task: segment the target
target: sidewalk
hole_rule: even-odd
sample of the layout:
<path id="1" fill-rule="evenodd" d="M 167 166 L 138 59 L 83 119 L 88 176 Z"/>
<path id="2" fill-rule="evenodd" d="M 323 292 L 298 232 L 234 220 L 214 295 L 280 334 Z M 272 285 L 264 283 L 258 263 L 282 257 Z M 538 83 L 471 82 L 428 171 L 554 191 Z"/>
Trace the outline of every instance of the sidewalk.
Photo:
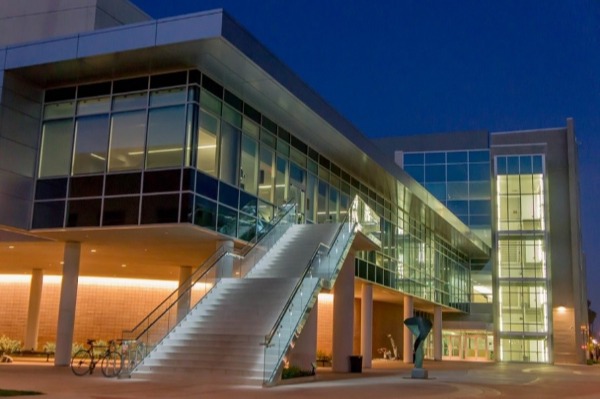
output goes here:
<path id="1" fill-rule="evenodd" d="M 205 399 L 236 398 L 304 398 L 308 395 L 319 397 L 351 399 L 377 398 L 382 399 L 403 397 L 412 398 L 485 398 L 489 397 L 532 398 L 600 398 L 600 366 L 565 366 L 454 362 L 425 362 L 424 367 L 429 370 L 430 380 L 410 380 L 411 366 L 398 361 L 387 361 L 379 360 L 374 362 L 374 367 L 359 373 L 333 373 L 327 368 L 318 368 L 316 378 L 270 388 L 239 386 L 216 385 L 206 381 L 202 382 L 189 378 L 168 381 L 131 379 L 105 379 L 99 370 L 91 376 L 76 377 L 68 367 L 55 367 L 51 364 L 18 362 L 10 364 L 0 364 L 0 389 L 32 390 L 44 393 L 43 399 L 88 398 L 92 399 L 177 398 L 201 397 Z"/>

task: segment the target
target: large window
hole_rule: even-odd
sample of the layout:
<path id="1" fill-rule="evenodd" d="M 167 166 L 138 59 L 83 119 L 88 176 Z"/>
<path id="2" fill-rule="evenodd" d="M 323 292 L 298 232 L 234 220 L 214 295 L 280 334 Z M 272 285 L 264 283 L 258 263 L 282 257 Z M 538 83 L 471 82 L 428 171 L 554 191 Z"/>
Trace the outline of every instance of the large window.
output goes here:
<path id="1" fill-rule="evenodd" d="M 76 122 L 76 129 L 74 158 L 73 165 L 73 175 L 92 173 L 101 173 L 105 171 L 106 166 L 108 143 L 108 115 L 101 115 L 78 118 Z"/>
<path id="2" fill-rule="evenodd" d="M 164 108 L 150 109 L 148 119 L 147 154 L 146 166 L 148 169 L 157 168 L 164 168 L 177 166 L 181 166 L 183 161 L 185 134 L 185 106 L 174 106 Z"/>
<path id="3" fill-rule="evenodd" d="M 109 161 L 108 168 L 109 172 L 129 170 L 141 170 L 144 163 L 146 127 L 146 110 L 138 111 L 119 113 L 113 114 L 111 120 L 111 135 Z"/>
<path id="4" fill-rule="evenodd" d="M 73 119 L 50 121 L 44 123 L 42 133 L 42 143 L 39 172 L 39 177 L 65 176 L 69 174 L 71 163 L 71 151 L 73 140 Z"/>

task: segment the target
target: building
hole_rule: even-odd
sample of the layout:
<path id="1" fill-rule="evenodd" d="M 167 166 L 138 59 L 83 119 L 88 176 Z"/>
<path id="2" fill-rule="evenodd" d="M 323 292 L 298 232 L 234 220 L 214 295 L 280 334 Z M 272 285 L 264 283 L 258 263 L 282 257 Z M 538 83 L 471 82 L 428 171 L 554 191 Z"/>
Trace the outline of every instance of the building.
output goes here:
<path id="1" fill-rule="evenodd" d="M 298 324 L 297 344 L 287 359 L 314 358 L 317 350 L 332 353 L 334 371 L 348 371 L 347 356 L 361 352 L 365 368 L 384 346 L 390 349 L 390 337 L 403 343 L 396 356 L 412 362 L 412 340 L 401 321 L 415 313 L 433 320 L 434 330 L 426 353 L 435 360 L 443 359 L 442 322 L 459 322 L 473 313 L 471 273 L 488 264 L 494 245 L 484 223 L 469 229 L 462 213 L 452 214 L 452 204 L 436 198 L 356 129 L 221 9 L 154 21 L 127 1 L 75 0 L 69 3 L 39 2 L 39 11 L 10 0 L 0 5 L 0 19 L 11 25 L 0 52 L 0 269 L 3 297 L 1 334 L 24 341 L 24 348 L 39 350 L 47 342 L 56 342 L 56 365 L 67 365 L 73 343 L 84 343 L 86 338 L 114 338 L 131 328 L 175 290 L 177 299 L 187 298 L 187 306 L 178 301 L 177 317 L 187 314 L 193 293 L 188 278 L 218 254 L 241 250 L 267 233 L 292 200 L 298 205 L 294 221 L 305 231 L 316 225 L 344 226 L 351 215 L 362 227 L 349 238 L 332 279 L 325 281 L 323 290 L 309 302 Z M 217 262 L 220 277 L 204 287 L 215 287 L 220 278 L 239 281 L 244 274 L 233 259 L 225 265 Z M 564 301 L 565 309 L 580 318 L 575 303 Z M 565 335 L 565 353 L 577 351 Z M 551 363 L 551 356 L 528 360 Z M 491 359 L 487 335 L 485 360 Z M 75 17 L 82 25 L 64 24 Z M 261 334 L 270 332 L 266 323 Z M 26 28 L 34 23 L 40 30 Z"/>
<path id="2" fill-rule="evenodd" d="M 493 247 L 491 261 L 479 271 L 472 271 L 474 297 L 493 304 L 495 349 L 500 361 L 526 361 L 568 363 L 584 361 L 588 334 L 585 268 L 581 246 L 577 152 L 573 120 L 568 119 L 565 128 L 507 132 L 470 132 L 386 138 L 379 140 L 381 148 L 397 148 L 388 152 L 401 166 Z M 473 330 L 465 329 L 462 337 L 471 337 Z"/>

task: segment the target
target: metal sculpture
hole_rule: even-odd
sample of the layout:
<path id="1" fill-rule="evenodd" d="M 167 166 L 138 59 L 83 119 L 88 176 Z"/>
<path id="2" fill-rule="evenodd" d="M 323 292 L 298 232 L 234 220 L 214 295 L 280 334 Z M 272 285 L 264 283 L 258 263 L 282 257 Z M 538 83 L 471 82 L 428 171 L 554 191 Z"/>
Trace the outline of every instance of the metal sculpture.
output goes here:
<path id="1" fill-rule="evenodd" d="M 427 378 L 427 374 L 426 370 L 422 370 L 424 355 L 423 344 L 432 327 L 432 323 L 427 319 L 418 316 L 416 317 L 407 318 L 404 322 L 406 326 L 413 334 L 416 338 L 414 343 L 413 358 L 414 368 L 412 374 L 412 378 Z"/>

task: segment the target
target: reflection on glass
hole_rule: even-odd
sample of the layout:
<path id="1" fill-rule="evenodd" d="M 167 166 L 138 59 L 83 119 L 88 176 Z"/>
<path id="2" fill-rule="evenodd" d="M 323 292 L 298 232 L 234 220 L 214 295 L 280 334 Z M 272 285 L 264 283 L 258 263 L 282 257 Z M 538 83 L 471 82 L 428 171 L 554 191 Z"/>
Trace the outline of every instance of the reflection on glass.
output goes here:
<path id="1" fill-rule="evenodd" d="M 94 116 L 79 118 L 76 123 L 75 149 L 74 153 L 73 170 L 73 175 L 91 173 L 99 173 L 105 171 L 107 155 L 108 139 L 108 115 Z"/>
<path id="2" fill-rule="evenodd" d="M 174 88 L 154 91 L 150 93 L 150 107 L 171 105 L 183 103 L 187 100 L 187 93 L 184 88 Z"/>
<path id="3" fill-rule="evenodd" d="M 217 176 L 217 138 L 219 131 L 219 119 L 208 113 L 201 110 L 200 115 L 198 137 L 197 168 L 202 171 L 213 176 Z"/>
<path id="4" fill-rule="evenodd" d="M 145 108 L 147 104 L 147 92 L 142 92 L 140 93 L 133 93 L 125 95 L 115 96 L 113 99 L 113 111 L 118 111 L 131 110 Z"/>
<path id="5" fill-rule="evenodd" d="M 238 186 L 240 143 L 240 131 L 227 123 L 222 123 L 221 129 L 220 146 L 220 180 L 224 181 L 232 185 Z"/>
<path id="6" fill-rule="evenodd" d="M 185 137 L 185 106 L 173 106 L 175 107 L 159 108 L 150 110 L 148 120 L 147 151 L 146 167 L 149 169 L 176 166 L 181 166 L 183 161 L 183 149 Z"/>
<path id="7" fill-rule="evenodd" d="M 102 113 L 108 113 L 110 109 L 110 101 L 109 97 L 104 97 L 100 98 L 94 98 L 79 100 L 77 104 L 77 115 L 86 115 Z"/>
<path id="8" fill-rule="evenodd" d="M 274 187 L 273 187 L 275 179 L 274 155 L 273 152 L 264 146 L 261 146 L 260 155 L 260 160 L 258 186 L 258 196 L 268 202 L 273 202 Z"/>
<path id="9" fill-rule="evenodd" d="M 276 168 L 275 191 L 275 205 L 280 206 L 284 204 L 286 200 L 286 193 L 288 174 L 288 163 L 286 159 L 277 156 L 276 161 Z"/>
<path id="10" fill-rule="evenodd" d="M 144 150 L 146 127 L 146 111 L 136 111 L 132 112 L 113 114 L 111 120 L 111 134 L 109 160 L 109 171 L 136 170 L 141 170 L 144 162 Z"/>
<path id="11" fill-rule="evenodd" d="M 39 172 L 39 177 L 64 176 L 69 175 L 70 169 L 71 149 L 73 134 L 73 119 L 66 120 L 50 121 L 44 123 L 42 130 L 42 141 Z"/>
<path id="12" fill-rule="evenodd" d="M 256 194 L 257 190 L 258 174 L 257 176 L 258 146 L 257 142 L 244 134 L 243 133 L 242 140 L 241 165 L 240 174 L 240 188 L 252 194 Z"/>
<path id="13" fill-rule="evenodd" d="M 59 103 L 49 104 L 44 107 L 44 119 L 53 119 L 71 117 L 74 115 L 75 107 L 75 102 L 65 102 L 63 103 Z"/>

